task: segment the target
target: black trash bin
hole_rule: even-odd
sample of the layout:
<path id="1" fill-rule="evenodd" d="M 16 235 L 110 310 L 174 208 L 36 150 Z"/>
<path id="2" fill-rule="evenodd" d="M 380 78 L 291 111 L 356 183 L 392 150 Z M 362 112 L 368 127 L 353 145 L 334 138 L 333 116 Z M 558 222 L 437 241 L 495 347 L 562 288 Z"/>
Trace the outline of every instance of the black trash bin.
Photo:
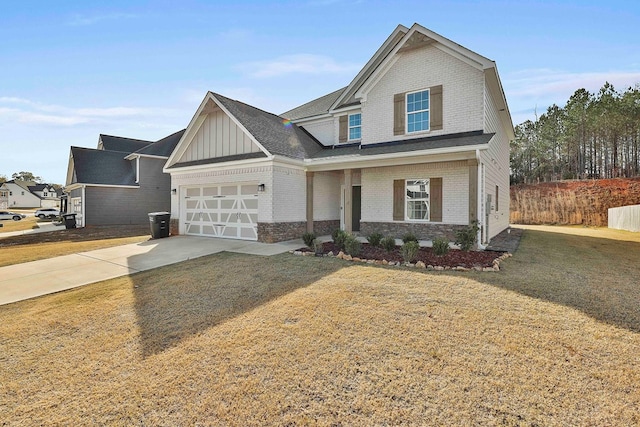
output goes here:
<path id="1" fill-rule="evenodd" d="M 155 239 L 158 238 L 164 238 L 169 236 L 169 230 L 170 212 L 153 212 L 148 214 L 150 222 L 151 230 L 151 237 Z"/>
<path id="2" fill-rule="evenodd" d="M 77 213 L 69 213 L 61 215 L 64 219 L 65 228 L 68 229 L 75 229 L 77 226 L 76 217 Z"/>

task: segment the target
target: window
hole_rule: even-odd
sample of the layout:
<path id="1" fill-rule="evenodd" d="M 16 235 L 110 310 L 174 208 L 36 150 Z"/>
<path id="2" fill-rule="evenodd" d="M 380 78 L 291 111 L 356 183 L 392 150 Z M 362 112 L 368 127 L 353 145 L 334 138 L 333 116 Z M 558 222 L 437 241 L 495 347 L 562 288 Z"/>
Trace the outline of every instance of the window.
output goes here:
<path id="1" fill-rule="evenodd" d="M 49 194 L 45 191 L 43 194 L 43 197 L 47 197 L 48 195 Z"/>
<path id="2" fill-rule="evenodd" d="M 9 195 L 12 196 L 13 195 L 11 190 L 10 192 L 9 190 Z"/>
<path id="3" fill-rule="evenodd" d="M 430 179 L 418 179 L 416 180 L 406 180 L 406 190 L 405 194 L 406 206 L 406 218 L 410 220 L 429 221 L 430 217 L 430 194 Z"/>
<path id="4" fill-rule="evenodd" d="M 430 90 L 427 89 L 423 91 L 410 93 L 406 94 L 406 112 L 407 116 L 406 120 L 407 126 L 407 133 L 426 131 L 430 130 L 430 107 L 429 103 L 430 95 Z"/>
<path id="5" fill-rule="evenodd" d="M 21 191 L 21 195 L 24 196 L 25 192 L 24 194 L 24 191 Z"/>
<path id="6" fill-rule="evenodd" d="M 499 187 L 497 184 L 495 187 L 495 210 L 496 212 L 499 211 Z"/>
<path id="7" fill-rule="evenodd" d="M 352 114 L 348 116 L 348 140 L 357 140 L 361 139 L 361 112 L 356 114 Z"/>

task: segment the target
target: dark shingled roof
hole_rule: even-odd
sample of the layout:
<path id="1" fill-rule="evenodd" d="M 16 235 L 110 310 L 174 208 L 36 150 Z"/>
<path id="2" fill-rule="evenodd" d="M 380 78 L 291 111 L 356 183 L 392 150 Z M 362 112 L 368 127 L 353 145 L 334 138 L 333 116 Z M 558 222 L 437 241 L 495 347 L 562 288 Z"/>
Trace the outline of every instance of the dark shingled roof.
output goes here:
<path id="1" fill-rule="evenodd" d="M 493 133 L 484 134 L 482 131 L 469 132 L 439 136 L 425 137 L 398 141 L 394 141 L 372 144 L 353 144 L 335 145 L 334 148 L 328 147 L 310 157 L 316 159 L 343 156 L 363 156 L 427 150 L 432 149 L 457 147 L 487 144 L 495 134 Z"/>
<path id="2" fill-rule="evenodd" d="M 119 185 L 136 185 L 135 178 L 134 162 L 125 159 L 122 152 L 92 149 L 72 146 L 71 151 L 73 158 L 76 178 L 73 183 L 90 184 Z"/>
<path id="3" fill-rule="evenodd" d="M 107 151 L 114 151 L 128 153 L 132 153 L 145 147 L 148 145 L 153 143 L 152 141 L 148 141 L 129 138 L 108 135 L 100 134 L 100 139 L 103 145 L 103 149 Z"/>
<path id="4" fill-rule="evenodd" d="M 322 150 L 322 145 L 305 130 L 297 126 L 284 123 L 284 118 L 267 112 L 235 100 L 230 99 L 218 94 L 213 93 L 214 97 L 248 130 L 267 151 L 273 155 L 280 155 L 296 159 L 302 159 L 307 158 Z"/>
<path id="5" fill-rule="evenodd" d="M 296 120 L 327 113 L 332 104 L 334 103 L 346 88 L 346 87 L 340 89 L 328 94 L 306 103 L 300 106 L 281 114 L 281 116 L 291 120 Z"/>
<path id="6" fill-rule="evenodd" d="M 142 148 L 134 152 L 137 154 L 142 154 L 158 156 L 169 157 L 182 137 L 185 131 L 185 129 L 174 133 Z"/>
<path id="7" fill-rule="evenodd" d="M 261 151 L 259 152 L 250 153 L 234 155 L 212 158 L 176 163 L 169 167 L 169 169 L 183 167 L 199 165 L 208 164 L 212 164 L 225 162 L 232 161 L 244 160 L 258 158 L 264 158 L 268 156 Z"/>

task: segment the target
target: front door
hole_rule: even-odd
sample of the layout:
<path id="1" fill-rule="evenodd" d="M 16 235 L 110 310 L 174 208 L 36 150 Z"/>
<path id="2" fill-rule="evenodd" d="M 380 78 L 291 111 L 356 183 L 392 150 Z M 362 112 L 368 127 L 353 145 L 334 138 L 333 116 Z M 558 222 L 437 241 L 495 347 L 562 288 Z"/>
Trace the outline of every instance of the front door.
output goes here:
<path id="1" fill-rule="evenodd" d="M 360 231 L 361 209 L 361 186 L 353 186 L 352 189 L 352 231 L 356 232 Z"/>

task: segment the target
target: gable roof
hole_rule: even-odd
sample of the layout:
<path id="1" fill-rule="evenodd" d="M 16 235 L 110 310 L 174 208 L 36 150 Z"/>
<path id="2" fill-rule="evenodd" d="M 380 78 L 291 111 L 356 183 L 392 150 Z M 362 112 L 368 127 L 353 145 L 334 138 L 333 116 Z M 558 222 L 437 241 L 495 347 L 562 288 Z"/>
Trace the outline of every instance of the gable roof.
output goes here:
<path id="1" fill-rule="evenodd" d="M 297 120 L 320 115 L 328 113 L 330 108 L 337 100 L 347 87 L 342 88 L 321 97 L 308 102 L 302 105 L 281 114 L 281 116 L 291 120 Z"/>
<path id="2" fill-rule="evenodd" d="M 93 149 L 71 146 L 71 152 L 75 173 L 75 180 L 69 184 L 90 184 L 113 185 L 125 185 L 136 186 L 134 165 L 131 161 L 124 159 L 122 152 Z"/>
<path id="3" fill-rule="evenodd" d="M 152 141 L 141 140 L 123 137 L 108 135 L 100 134 L 99 139 L 102 145 L 103 150 L 110 151 L 114 151 L 126 153 L 131 153 L 141 149 L 153 143 Z"/>
<path id="4" fill-rule="evenodd" d="M 159 140 L 154 143 L 149 144 L 142 148 L 134 152 L 133 154 L 148 155 L 152 156 L 169 157 L 175 148 L 182 137 L 186 129 L 183 129 Z"/>

